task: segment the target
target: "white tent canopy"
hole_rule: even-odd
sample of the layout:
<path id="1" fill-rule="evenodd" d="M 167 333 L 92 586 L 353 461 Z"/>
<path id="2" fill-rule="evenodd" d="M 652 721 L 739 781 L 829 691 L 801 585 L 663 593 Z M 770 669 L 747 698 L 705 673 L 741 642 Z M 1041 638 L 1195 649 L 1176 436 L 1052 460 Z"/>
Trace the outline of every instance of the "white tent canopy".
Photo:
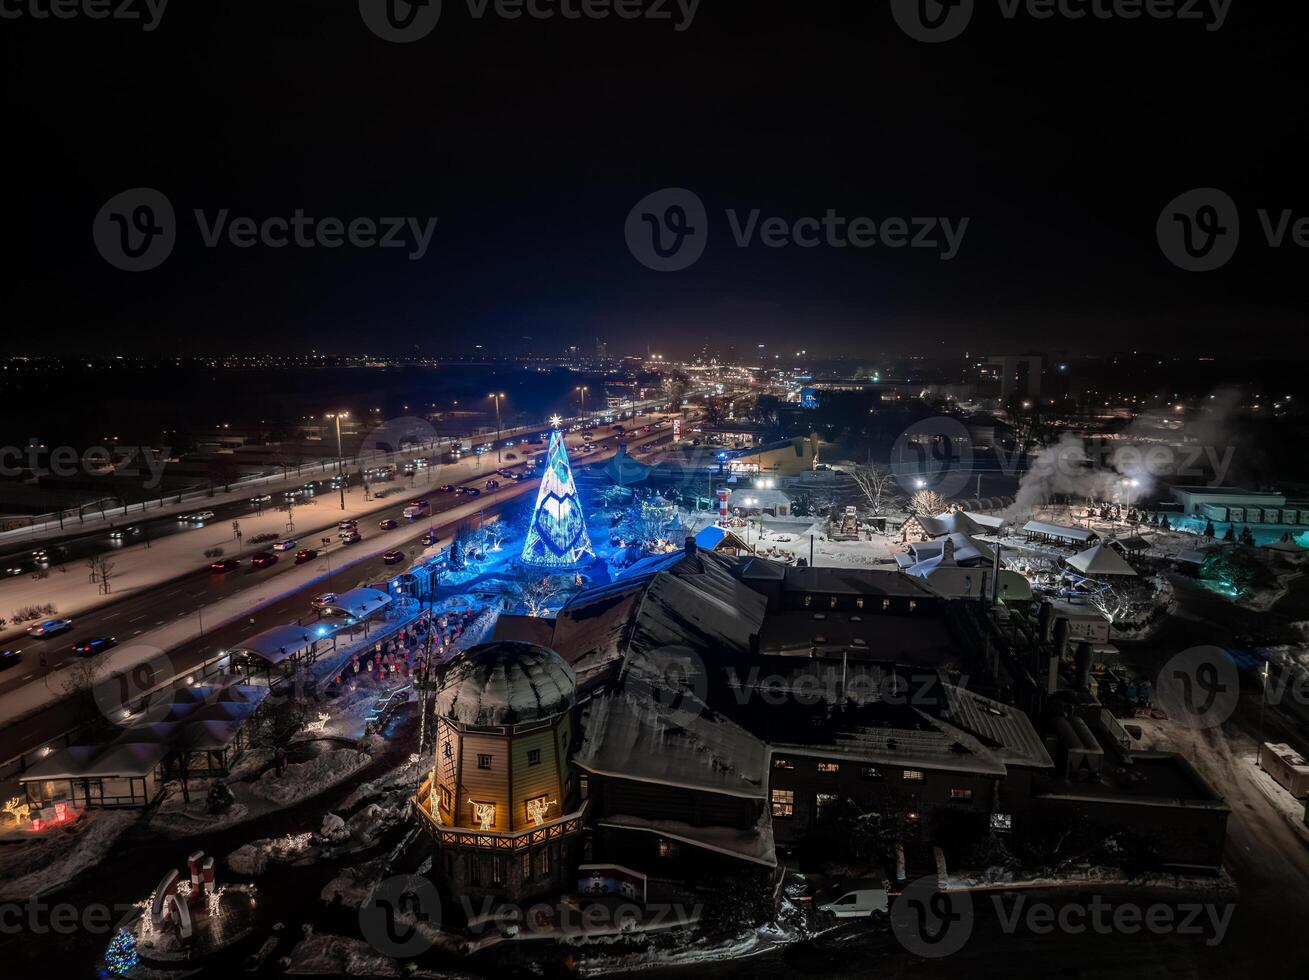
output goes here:
<path id="1" fill-rule="evenodd" d="M 1116 551 L 1103 544 L 1098 544 L 1068 559 L 1066 564 L 1088 577 L 1097 578 L 1119 576 L 1136 576 L 1138 572 Z"/>

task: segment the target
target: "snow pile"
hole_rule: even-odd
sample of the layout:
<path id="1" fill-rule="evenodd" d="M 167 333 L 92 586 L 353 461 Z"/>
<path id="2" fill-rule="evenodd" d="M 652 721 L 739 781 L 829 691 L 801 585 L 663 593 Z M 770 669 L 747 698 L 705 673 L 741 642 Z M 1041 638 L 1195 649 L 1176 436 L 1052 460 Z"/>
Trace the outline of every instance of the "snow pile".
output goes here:
<path id="1" fill-rule="evenodd" d="M 75 821 L 0 847 L 0 901 L 15 901 L 41 896 L 62 888 L 78 874 L 101 861 L 122 833 L 140 818 L 139 811 L 95 810 L 85 812 Z"/>
<path id="2" fill-rule="evenodd" d="M 318 756 L 305 762 L 289 764 L 280 777 L 275 770 L 267 770 L 251 787 L 254 794 L 276 804 L 285 805 L 312 797 L 339 783 L 371 762 L 373 758 L 366 752 L 355 749 L 339 749 Z"/>
<path id="3" fill-rule="evenodd" d="M 242 846 L 227 856 L 225 860 L 230 870 L 238 874 L 254 876 L 264 873 L 270 863 L 294 863 L 308 857 L 313 850 L 311 846 L 312 834 L 302 833 L 274 839 L 262 839 Z"/>
<path id="4" fill-rule="evenodd" d="M 325 814 L 319 832 L 319 837 L 326 841 L 337 842 L 344 840 L 350 835 L 344 820 L 338 815 L 330 812 Z"/>

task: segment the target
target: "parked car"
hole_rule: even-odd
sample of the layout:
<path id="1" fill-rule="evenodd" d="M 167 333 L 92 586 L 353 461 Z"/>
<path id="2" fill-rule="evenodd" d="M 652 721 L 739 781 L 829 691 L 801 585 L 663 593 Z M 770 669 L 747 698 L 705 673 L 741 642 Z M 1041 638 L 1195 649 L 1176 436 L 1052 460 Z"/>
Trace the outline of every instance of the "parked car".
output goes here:
<path id="1" fill-rule="evenodd" d="M 348 545 L 360 542 L 362 538 L 358 531 L 354 531 L 350 532 L 342 533 L 342 540 L 343 544 Z"/>
<path id="2" fill-rule="evenodd" d="M 278 559 L 278 556 L 269 552 L 259 552 L 251 557 L 251 565 L 255 568 L 264 568 L 276 563 Z"/>
<path id="3" fill-rule="evenodd" d="M 240 566 L 239 560 L 233 559 L 225 559 L 214 561 L 209 567 L 211 572 L 223 574 L 234 571 Z"/>
<path id="4" fill-rule="evenodd" d="M 29 634 L 36 637 L 42 637 L 56 634 L 72 628 L 72 620 L 65 618 L 53 618 L 31 625 L 26 629 Z"/>
<path id="5" fill-rule="evenodd" d="M 389 565 L 397 564 L 403 562 L 406 558 L 405 552 L 399 551 L 389 551 L 384 553 L 382 557 L 384 564 Z"/>
<path id="6" fill-rule="evenodd" d="M 277 542 L 272 545 L 273 550 L 278 551 L 289 551 L 297 547 L 297 542 L 293 539 L 286 539 Z"/>
<path id="7" fill-rule="evenodd" d="M 869 917 L 875 915 L 885 915 L 888 910 L 888 898 L 885 880 L 877 879 L 866 879 L 851 882 L 829 894 L 836 897 L 826 898 L 820 895 L 816 905 L 820 911 L 828 912 L 839 918 Z"/>
<path id="8" fill-rule="evenodd" d="M 314 609 L 321 610 L 326 608 L 336 603 L 338 599 L 338 594 L 333 592 L 328 592 L 314 597 L 311 601 L 311 605 Z"/>
<path id="9" fill-rule="evenodd" d="M 295 564 L 302 564 L 316 559 L 318 555 L 318 551 L 314 549 L 303 549 L 297 552 L 294 560 Z"/>
<path id="10" fill-rule="evenodd" d="M 72 652 L 82 656 L 93 656 L 116 645 L 116 638 L 111 636 L 100 636 L 71 645 Z"/>
<path id="11" fill-rule="evenodd" d="M 396 520 L 387 518 L 379 522 L 379 529 L 383 530 L 383 531 L 396 529 L 399 525 Z"/>
<path id="12" fill-rule="evenodd" d="M 0 650 L 0 672 L 16 666 L 21 662 L 22 657 L 21 650 L 15 649 Z"/>

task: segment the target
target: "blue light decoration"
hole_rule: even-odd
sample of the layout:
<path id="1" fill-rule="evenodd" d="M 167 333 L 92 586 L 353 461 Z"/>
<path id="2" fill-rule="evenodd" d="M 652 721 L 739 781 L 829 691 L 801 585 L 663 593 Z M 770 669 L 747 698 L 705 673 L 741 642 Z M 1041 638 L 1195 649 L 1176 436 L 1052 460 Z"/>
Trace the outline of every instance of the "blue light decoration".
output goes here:
<path id="1" fill-rule="evenodd" d="M 574 480 L 562 433 L 557 429 L 551 433 L 544 470 L 522 553 L 522 561 L 528 565 L 559 569 L 577 567 L 586 556 L 593 555 L 579 495 Z"/>

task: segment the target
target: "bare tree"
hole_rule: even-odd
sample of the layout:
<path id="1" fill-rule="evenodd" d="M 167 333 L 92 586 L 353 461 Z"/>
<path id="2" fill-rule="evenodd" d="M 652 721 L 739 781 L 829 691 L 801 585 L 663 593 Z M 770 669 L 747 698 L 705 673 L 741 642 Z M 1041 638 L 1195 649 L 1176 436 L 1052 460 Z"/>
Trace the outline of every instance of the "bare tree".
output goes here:
<path id="1" fill-rule="evenodd" d="M 97 682 L 106 662 L 103 658 L 94 656 L 70 660 L 67 666 L 55 674 L 59 686 L 64 696 L 70 697 L 92 689 Z"/>
<path id="2" fill-rule="evenodd" d="M 100 594 L 107 595 L 111 593 L 111 580 L 116 577 L 114 570 L 116 566 L 116 562 L 110 561 L 105 555 L 97 555 L 92 558 L 89 563 L 92 569 L 91 576 L 93 582 L 98 580 Z"/>
<path id="3" fill-rule="evenodd" d="M 867 500 L 874 515 L 881 515 L 884 500 L 894 481 L 894 476 L 887 468 L 879 464 L 870 463 L 865 465 L 857 465 L 848 471 Z"/>
<path id="4" fill-rule="evenodd" d="M 1088 602 L 1106 617 L 1111 626 L 1120 622 L 1134 622 L 1143 614 L 1148 612 L 1151 604 L 1149 592 L 1140 588 L 1135 580 L 1127 581 L 1117 579 L 1108 582 L 1099 590 L 1088 595 Z"/>
<path id="5" fill-rule="evenodd" d="M 934 490 L 928 489 L 922 489 L 915 492 L 910 499 L 910 505 L 915 514 L 922 516 L 935 516 L 943 512 L 947 507 L 947 501 L 941 494 Z"/>
<path id="6" fill-rule="evenodd" d="M 567 576 L 543 574 L 519 563 L 508 583 L 510 595 L 515 604 L 525 609 L 528 616 L 541 617 L 546 615 L 575 589 L 575 580 Z"/>

